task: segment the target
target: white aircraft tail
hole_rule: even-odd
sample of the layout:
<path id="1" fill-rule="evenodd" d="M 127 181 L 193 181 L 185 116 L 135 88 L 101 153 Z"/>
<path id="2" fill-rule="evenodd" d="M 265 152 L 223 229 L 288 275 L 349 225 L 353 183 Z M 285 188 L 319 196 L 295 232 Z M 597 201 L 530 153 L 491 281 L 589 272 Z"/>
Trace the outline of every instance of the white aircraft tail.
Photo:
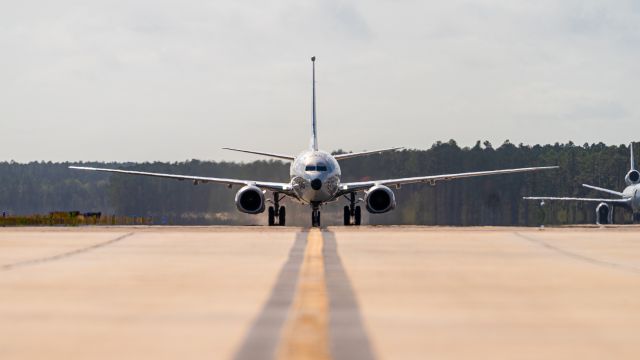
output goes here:
<path id="1" fill-rule="evenodd" d="M 632 170 L 636 170 L 635 167 L 634 155 L 633 148 L 633 141 L 630 145 L 630 169 Z"/>
<path id="2" fill-rule="evenodd" d="M 315 56 L 311 57 L 312 65 L 312 132 L 311 143 L 310 145 L 312 150 L 318 151 L 318 138 L 317 134 L 316 105 L 316 89 L 315 84 L 316 86 L 315 77 Z"/>

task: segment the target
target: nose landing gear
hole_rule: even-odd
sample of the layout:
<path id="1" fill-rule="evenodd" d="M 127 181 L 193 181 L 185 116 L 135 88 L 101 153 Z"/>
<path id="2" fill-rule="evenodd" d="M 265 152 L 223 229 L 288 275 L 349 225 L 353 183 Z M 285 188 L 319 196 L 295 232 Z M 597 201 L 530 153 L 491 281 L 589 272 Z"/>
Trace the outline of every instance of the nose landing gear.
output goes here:
<path id="1" fill-rule="evenodd" d="M 275 225 L 284 226 L 286 222 L 286 210 L 284 206 L 280 206 L 279 203 L 284 197 L 280 197 L 279 193 L 274 193 L 273 196 L 274 196 L 273 201 L 274 206 L 270 206 L 268 209 L 268 225 L 271 226 Z"/>
<path id="2" fill-rule="evenodd" d="M 361 225 L 361 206 L 355 206 L 356 201 L 355 197 L 355 193 L 351 193 L 349 199 L 350 205 L 344 207 L 344 226 L 354 225 L 358 226 Z"/>
<path id="3" fill-rule="evenodd" d="M 320 220 L 321 216 L 320 215 L 319 204 L 314 204 L 316 203 L 312 204 L 312 214 L 311 218 L 312 222 L 312 227 L 319 227 L 321 226 L 321 222 Z"/>
<path id="4" fill-rule="evenodd" d="M 318 210 L 313 210 L 312 213 L 312 227 L 319 227 L 321 226 L 320 217 L 320 211 Z"/>

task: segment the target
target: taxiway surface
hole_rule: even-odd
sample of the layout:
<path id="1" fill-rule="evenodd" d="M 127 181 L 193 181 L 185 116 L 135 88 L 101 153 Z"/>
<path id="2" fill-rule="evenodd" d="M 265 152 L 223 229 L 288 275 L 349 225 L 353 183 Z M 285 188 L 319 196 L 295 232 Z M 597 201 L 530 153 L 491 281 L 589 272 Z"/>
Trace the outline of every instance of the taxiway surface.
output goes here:
<path id="1" fill-rule="evenodd" d="M 503 359 L 636 359 L 640 351 L 640 227 L 632 227 L 535 229 L 531 228 L 331 227 L 321 231 L 297 228 L 230 227 L 95 227 L 73 228 L 0 228 L 0 359 L 177 359 L 426 359 L 457 359 L 480 358 Z"/>

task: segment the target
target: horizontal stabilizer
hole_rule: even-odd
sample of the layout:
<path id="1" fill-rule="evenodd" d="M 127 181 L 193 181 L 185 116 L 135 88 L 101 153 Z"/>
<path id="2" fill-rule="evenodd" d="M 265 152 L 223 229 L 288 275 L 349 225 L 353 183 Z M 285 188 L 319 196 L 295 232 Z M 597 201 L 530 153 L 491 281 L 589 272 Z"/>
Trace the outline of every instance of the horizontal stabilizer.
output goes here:
<path id="1" fill-rule="evenodd" d="M 583 184 L 581 185 L 587 188 L 603 192 L 618 196 L 623 197 L 624 195 L 623 193 L 608 189 L 598 187 L 591 185 L 585 184 Z"/>
<path id="2" fill-rule="evenodd" d="M 403 147 L 395 147 L 393 148 L 382 149 L 367 151 L 359 152 L 342 154 L 334 155 L 335 160 L 341 160 L 368 155 L 375 154 L 403 149 Z"/>
<path id="3" fill-rule="evenodd" d="M 285 160 L 292 161 L 296 158 L 294 156 L 278 154 L 270 153 L 240 149 L 230 148 L 225 147 L 221 149 L 227 150 L 246 153 L 266 156 L 280 159 Z"/>

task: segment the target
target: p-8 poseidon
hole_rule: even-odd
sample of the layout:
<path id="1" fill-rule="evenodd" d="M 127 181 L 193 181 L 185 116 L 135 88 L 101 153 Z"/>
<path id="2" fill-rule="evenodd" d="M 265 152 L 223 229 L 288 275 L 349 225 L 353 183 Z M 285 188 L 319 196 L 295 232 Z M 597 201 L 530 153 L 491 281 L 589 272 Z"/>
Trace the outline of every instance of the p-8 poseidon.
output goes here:
<path id="1" fill-rule="evenodd" d="M 286 196 L 311 207 L 311 222 L 313 227 L 319 227 L 321 223 L 320 210 L 323 205 L 343 197 L 350 202 L 344 209 L 344 225 L 361 225 L 361 208 L 357 205 L 356 194 L 364 191 L 364 203 L 368 212 L 375 214 L 387 213 L 396 207 L 395 195 L 390 187 L 399 188 L 402 184 L 417 183 L 428 183 L 432 185 L 440 181 L 479 176 L 526 172 L 557 168 L 556 166 L 523 168 L 413 177 L 355 182 L 340 182 L 341 172 L 339 161 L 350 158 L 400 149 L 393 148 L 335 155 L 319 150 L 318 143 L 316 115 L 315 58 L 312 57 L 312 132 L 310 148 L 295 156 L 228 148 L 224 149 L 266 156 L 292 162 L 290 169 L 290 182 L 286 183 L 168 174 L 126 170 L 73 166 L 69 168 L 76 169 L 148 176 L 191 181 L 195 184 L 204 183 L 217 183 L 241 187 L 235 197 L 236 206 L 239 211 L 250 214 L 258 214 L 265 211 L 267 201 L 264 197 L 268 190 L 273 196 L 272 205 L 268 207 L 268 225 L 285 225 L 286 217 L 285 207 L 279 204 Z"/>

